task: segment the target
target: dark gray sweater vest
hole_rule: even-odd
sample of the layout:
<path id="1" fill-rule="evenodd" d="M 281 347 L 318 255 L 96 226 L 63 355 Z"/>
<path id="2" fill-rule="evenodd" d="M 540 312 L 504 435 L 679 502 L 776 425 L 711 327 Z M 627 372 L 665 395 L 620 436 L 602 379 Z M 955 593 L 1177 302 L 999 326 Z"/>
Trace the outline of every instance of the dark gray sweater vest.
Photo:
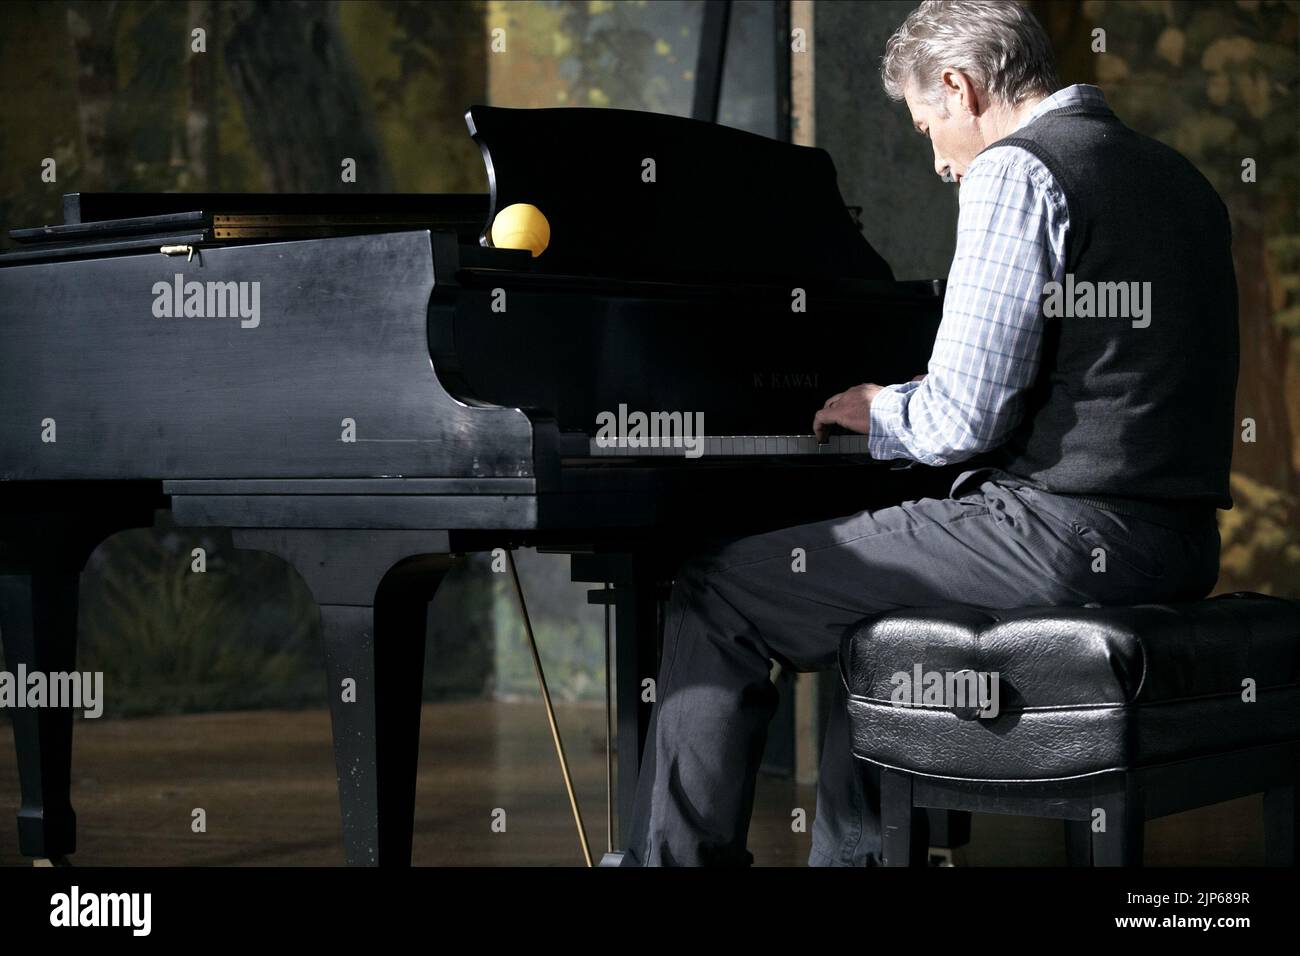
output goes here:
<path id="1" fill-rule="evenodd" d="M 989 456 L 988 463 L 1042 490 L 1067 494 L 1107 496 L 1230 508 L 1228 476 L 1235 431 L 1234 401 L 1238 367 L 1237 297 L 1228 213 L 1214 189 L 1190 162 L 1171 148 L 1127 128 L 1110 112 L 1073 107 L 1047 113 L 994 145 L 1016 145 L 1039 157 L 1059 183 L 1069 206 L 1065 282 L 1044 292 L 1044 337 L 1040 375 L 1028 394 L 1025 416 L 1006 444 Z"/>

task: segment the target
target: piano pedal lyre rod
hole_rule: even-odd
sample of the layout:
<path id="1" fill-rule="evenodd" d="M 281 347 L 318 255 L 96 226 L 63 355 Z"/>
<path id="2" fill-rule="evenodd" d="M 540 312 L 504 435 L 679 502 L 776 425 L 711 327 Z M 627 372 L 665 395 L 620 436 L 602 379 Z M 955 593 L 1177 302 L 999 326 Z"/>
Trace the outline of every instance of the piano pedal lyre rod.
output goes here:
<path id="1" fill-rule="evenodd" d="M 551 734 L 555 746 L 570 804 L 574 817 L 586 867 L 592 867 L 592 860 L 587 838 L 556 719 L 525 600 L 513 555 L 513 549 L 506 549 L 506 556 L 515 591 L 517 595 L 537 677 L 543 698 Z"/>

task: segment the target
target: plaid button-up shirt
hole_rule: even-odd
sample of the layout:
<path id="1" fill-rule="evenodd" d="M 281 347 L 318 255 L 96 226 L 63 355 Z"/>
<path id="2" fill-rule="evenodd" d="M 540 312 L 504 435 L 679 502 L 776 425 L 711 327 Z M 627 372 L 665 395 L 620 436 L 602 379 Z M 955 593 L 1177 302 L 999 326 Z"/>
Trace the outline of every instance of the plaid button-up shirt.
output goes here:
<path id="1" fill-rule="evenodd" d="M 942 318 L 924 381 L 890 385 L 875 396 L 870 410 L 869 453 L 877 459 L 905 458 L 934 466 L 958 462 L 1002 445 L 1022 418 L 1025 392 L 1039 372 L 1042 334 L 1041 295 L 1048 281 L 1063 281 L 1066 235 L 1069 227 L 1066 202 L 1058 183 L 1039 159 L 1020 147 L 993 145 L 973 160 L 960 186 L 956 249 L 948 279 Z M 1048 97 L 1031 111 L 1024 124 L 1051 110 L 1073 106 L 1108 109 L 1100 88 L 1073 84 Z"/>

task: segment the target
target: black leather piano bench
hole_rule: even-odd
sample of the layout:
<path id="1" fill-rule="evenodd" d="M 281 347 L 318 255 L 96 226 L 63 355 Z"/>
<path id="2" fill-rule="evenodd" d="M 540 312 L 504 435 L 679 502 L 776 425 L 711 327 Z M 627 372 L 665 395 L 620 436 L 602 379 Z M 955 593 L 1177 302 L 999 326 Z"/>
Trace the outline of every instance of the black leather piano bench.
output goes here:
<path id="1" fill-rule="evenodd" d="M 875 764 L 880 774 L 884 865 L 925 865 L 934 822 L 949 833 L 968 834 L 971 811 L 1063 819 L 1069 865 L 1141 866 L 1145 820 L 1263 792 L 1266 863 L 1295 865 L 1299 812 L 1296 796 L 1300 760 L 1300 602 L 1243 592 L 1187 604 L 1034 608 L 997 611 L 970 607 L 893 611 L 864 620 L 848 630 L 840 652 L 840 670 L 847 692 L 853 751 L 867 774 Z"/>

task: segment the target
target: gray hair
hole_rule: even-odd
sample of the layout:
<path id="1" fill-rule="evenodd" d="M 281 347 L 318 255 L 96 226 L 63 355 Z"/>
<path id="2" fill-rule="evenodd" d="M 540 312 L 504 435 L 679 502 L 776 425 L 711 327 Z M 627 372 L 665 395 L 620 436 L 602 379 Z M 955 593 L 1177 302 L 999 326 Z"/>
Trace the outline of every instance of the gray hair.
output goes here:
<path id="1" fill-rule="evenodd" d="M 933 104 L 941 102 L 939 80 L 943 68 L 954 68 L 968 75 L 974 84 L 999 103 L 1012 108 L 1030 97 L 1051 95 L 1059 86 L 1051 43 L 1043 27 L 1031 13 L 1015 0 L 924 0 L 888 40 L 880 68 L 886 94 L 893 100 L 903 100 L 905 91 L 913 82 L 922 101 Z"/>

